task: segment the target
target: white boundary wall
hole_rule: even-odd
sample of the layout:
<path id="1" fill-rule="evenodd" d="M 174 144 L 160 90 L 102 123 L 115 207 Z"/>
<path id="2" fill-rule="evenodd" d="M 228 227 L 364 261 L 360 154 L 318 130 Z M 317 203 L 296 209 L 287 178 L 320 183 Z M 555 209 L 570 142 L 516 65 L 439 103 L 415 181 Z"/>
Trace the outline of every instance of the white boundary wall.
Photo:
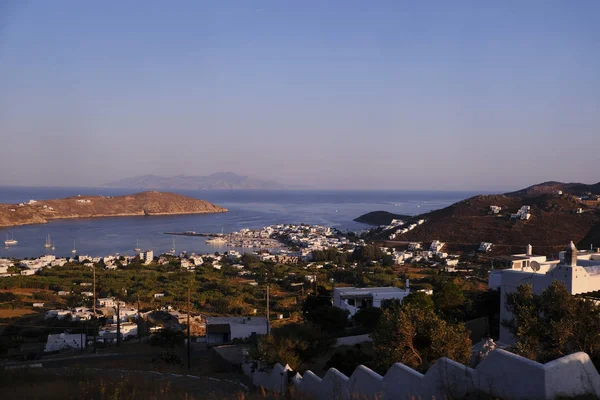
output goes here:
<path id="1" fill-rule="evenodd" d="M 288 365 L 282 366 L 281 364 L 277 363 L 273 368 L 269 369 L 264 368 L 259 364 L 254 370 L 251 362 L 244 362 L 242 365 L 242 369 L 244 374 L 252 379 L 253 385 L 257 387 L 262 387 L 269 391 L 282 393 L 286 391 L 288 386 L 288 371 L 293 371 Z"/>
<path id="2" fill-rule="evenodd" d="M 308 370 L 304 375 L 296 374 L 292 381 L 297 391 L 320 400 L 365 398 L 374 399 L 441 399 L 466 396 L 466 394 L 480 391 L 491 395 L 513 400 L 522 399 L 553 399 L 559 396 L 575 396 L 585 394 L 594 394 L 600 397 L 600 376 L 587 354 L 580 352 L 569 355 L 545 364 L 541 364 L 500 349 L 492 351 L 474 370 L 446 358 L 439 359 L 424 375 L 400 363 L 394 364 L 383 377 L 366 367 L 360 365 L 349 378 L 334 368 L 330 369 L 322 379 Z M 267 390 L 282 391 L 286 389 L 281 379 L 290 367 L 278 364 L 269 372 L 254 373 L 253 380 L 257 386 L 262 386 Z"/>

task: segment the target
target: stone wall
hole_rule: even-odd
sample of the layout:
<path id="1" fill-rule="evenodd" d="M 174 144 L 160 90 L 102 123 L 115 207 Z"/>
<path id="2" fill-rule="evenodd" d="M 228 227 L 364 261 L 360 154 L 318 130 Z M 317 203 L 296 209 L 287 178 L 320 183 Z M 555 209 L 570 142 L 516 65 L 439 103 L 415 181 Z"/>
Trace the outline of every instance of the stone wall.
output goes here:
<path id="1" fill-rule="evenodd" d="M 587 354 L 581 352 L 569 355 L 545 364 L 541 364 L 500 349 L 492 351 L 474 370 L 446 358 L 439 359 L 424 375 L 399 363 L 394 364 L 383 377 L 365 366 L 359 366 L 349 378 L 335 369 L 330 369 L 322 379 L 309 370 L 304 375 L 296 374 L 292 381 L 297 391 L 320 400 L 361 398 L 378 399 L 441 399 L 462 397 L 469 393 L 481 392 L 507 399 L 553 399 L 559 396 L 575 396 L 585 394 L 600 396 L 600 376 Z M 286 390 L 279 379 L 290 369 L 277 364 L 271 373 L 262 372 L 257 382 L 263 382 L 266 389 L 268 385 L 277 391 Z"/>

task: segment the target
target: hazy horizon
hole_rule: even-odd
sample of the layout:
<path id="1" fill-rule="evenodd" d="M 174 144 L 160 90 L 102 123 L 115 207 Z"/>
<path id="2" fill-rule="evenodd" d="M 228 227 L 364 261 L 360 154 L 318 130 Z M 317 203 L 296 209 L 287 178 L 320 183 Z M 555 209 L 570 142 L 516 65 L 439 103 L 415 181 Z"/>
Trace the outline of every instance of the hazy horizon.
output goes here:
<path id="1" fill-rule="evenodd" d="M 291 3 L 271 1 L 87 3 L 69 0 L 21 2 L 16 0 L 0 3 L 0 186 L 96 187 L 112 181 L 142 175 L 205 175 L 225 171 L 310 189 L 508 191 L 547 181 L 598 183 L 596 167 L 600 161 L 600 50 L 600 1 L 544 1 L 488 3 L 473 1 L 375 2 L 344 1 Z"/>

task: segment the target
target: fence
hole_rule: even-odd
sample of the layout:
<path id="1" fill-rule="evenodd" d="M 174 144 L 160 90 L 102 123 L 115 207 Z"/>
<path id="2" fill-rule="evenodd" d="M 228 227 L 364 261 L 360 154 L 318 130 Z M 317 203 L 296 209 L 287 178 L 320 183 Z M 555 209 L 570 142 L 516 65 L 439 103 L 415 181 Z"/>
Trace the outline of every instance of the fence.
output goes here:
<path id="1" fill-rule="evenodd" d="M 439 359 L 424 375 L 400 363 L 394 364 L 383 377 L 365 366 L 359 366 L 349 378 L 332 367 L 322 379 L 309 370 L 302 375 L 296 374 L 291 381 L 297 391 L 320 400 L 339 399 L 343 400 L 350 399 L 436 399 L 459 398 L 471 393 L 484 393 L 489 395 L 512 400 L 527 399 L 554 399 L 560 396 L 570 397 L 587 394 L 591 394 L 600 397 L 600 376 L 587 354 L 580 352 L 569 355 L 545 364 L 541 364 L 500 349 L 492 351 L 476 368 L 470 368 L 446 358 Z M 290 368 L 279 364 L 269 371 L 255 370 L 252 374 L 250 365 L 246 364 L 243 368 L 248 369 L 256 386 L 262 386 L 268 390 L 280 392 L 287 390 L 287 374 Z"/>

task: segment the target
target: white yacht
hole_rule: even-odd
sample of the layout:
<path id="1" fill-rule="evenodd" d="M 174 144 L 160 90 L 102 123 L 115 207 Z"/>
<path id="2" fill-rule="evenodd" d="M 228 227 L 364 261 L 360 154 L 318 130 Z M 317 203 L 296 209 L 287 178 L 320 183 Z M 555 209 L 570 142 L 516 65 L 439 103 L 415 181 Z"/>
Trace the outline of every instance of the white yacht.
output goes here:
<path id="1" fill-rule="evenodd" d="M 45 248 L 49 248 L 52 247 L 50 236 L 50 235 L 49 233 L 46 239 L 46 242 L 44 246 Z"/>
<path id="2" fill-rule="evenodd" d="M 11 236 L 10 240 L 8 237 L 8 234 L 4 242 L 6 246 L 13 245 L 15 245 L 19 242 Z"/>

